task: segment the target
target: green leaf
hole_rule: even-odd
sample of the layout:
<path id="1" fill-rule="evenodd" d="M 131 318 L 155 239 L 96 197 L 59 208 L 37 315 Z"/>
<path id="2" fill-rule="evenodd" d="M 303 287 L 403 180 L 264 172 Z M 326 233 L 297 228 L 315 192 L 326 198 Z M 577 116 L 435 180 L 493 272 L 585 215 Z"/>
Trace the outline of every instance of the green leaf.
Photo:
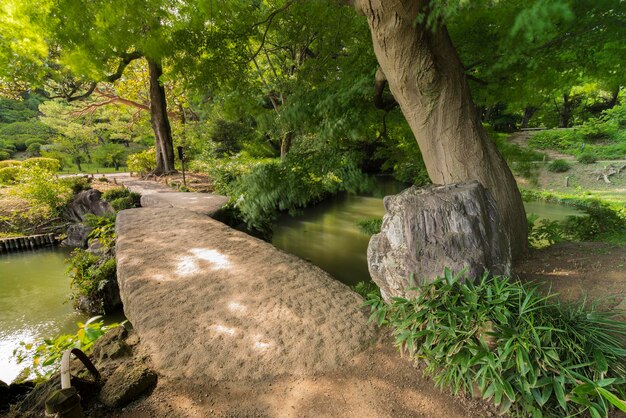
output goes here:
<path id="1" fill-rule="evenodd" d="M 565 398 L 564 389 L 562 383 L 559 382 L 555 379 L 553 383 L 553 388 L 558 402 L 562 409 L 566 412 L 567 412 L 567 406 Z"/>
<path id="2" fill-rule="evenodd" d="M 626 402 L 620 399 L 612 393 L 607 390 L 603 388 L 600 387 L 596 389 L 601 396 L 623 412 L 626 412 Z"/>
<path id="3" fill-rule="evenodd" d="M 602 352 L 599 350 L 594 350 L 593 357 L 594 355 L 594 360 L 596 365 L 596 369 L 601 373 L 606 373 L 608 370 L 608 364 L 606 359 Z"/>

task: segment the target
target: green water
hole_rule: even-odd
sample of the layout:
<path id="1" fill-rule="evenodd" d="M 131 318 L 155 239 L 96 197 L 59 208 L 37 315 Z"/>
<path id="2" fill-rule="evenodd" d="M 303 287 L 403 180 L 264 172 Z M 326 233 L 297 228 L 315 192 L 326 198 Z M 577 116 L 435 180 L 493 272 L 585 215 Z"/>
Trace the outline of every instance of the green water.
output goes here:
<path id="1" fill-rule="evenodd" d="M 361 281 L 369 281 L 370 277 L 367 266 L 366 252 L 370 237 L 362 233 L 356 223 L 360 220 L 368 218 L 379 218 L 384 215 L 383 196 L 399 192 L 408 186 L 397 182 L 381 179 L 375 192 L 361 196 L 343 194 L 306 209 L 296 217 L 285 215 L 279 218 L 274 229 L 272 244 L 281 249 L 305 259 L 320 267 L 345 284 L 353 285 Z M 545 202 L 532 202 L 525 205 L 528 213 L 534 213 L 543 218 L 560 220 L 570 215 L 581 214 L 571 207 Z"/>
<path id="2" fill-rule="evenodd" d="M 20 341 L 31 342 L 43 337 L 55 336 L 64 333 L 76 331 L 76 323 L 85 320 L 86 316 L 75 312 L 70 303 L 64 303 L 69 293 L 69 279 L 65 274 L 66 266 L 63 262 L 70 250 L 57 248 L 0 255 L 0 380 L 8 383 L 16 377 L 23 367 L 17 364 L 12 355 L 14 349 L 18 347 Z"/>

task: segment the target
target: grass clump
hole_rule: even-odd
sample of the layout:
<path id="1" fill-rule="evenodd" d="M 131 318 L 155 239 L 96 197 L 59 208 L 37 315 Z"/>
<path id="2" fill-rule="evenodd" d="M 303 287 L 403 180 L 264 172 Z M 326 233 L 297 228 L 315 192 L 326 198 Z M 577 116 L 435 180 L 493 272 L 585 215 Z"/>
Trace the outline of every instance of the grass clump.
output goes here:
<path id="1" fill-rule="evenodd" d="M 595 154 L 589 153 L 582 153 L 577 157 L 577 161 L 580 163 L 585 164 L 592 164 L 596 162 L 597 160 L 597 156 L 596 158 Z"/>
<path id="2" fill-rule="evenodd" d="M 552 172 L 559 173 L 565 172 L 569 171 L 571 167 L 569 163 L 565 160 L 559 159 L 557 159 L 548 164 L 547 169 Z"/>
<path id="3" fill-rule="evenodd" d="M 623 401 L 626 389 L 626 348 L 623 338 L 626 334 L 626 323 L 615 320 L 614 314 L 583 307 L 584 303 L 573 305 L 560 303 L 551 296 L 542 296 L 536 288 L 507 278 L 486 275 L 471 282 L 463 274 L 455 275 L 447 269 L 444 276 L 415 288 L 419 296 L 411 299 L 393 298 L 389 304 L 373 293 L 365 304 L 371 307 L 371 319 L 391 327 L 398 347 L 417 361 L 425 362 L 425 373 L 432 376 L 439 387 L 448 387 L 455 393 L 464 392 L 490 399 L 505 413 L 522 416 L 572 416 L 587 413 L 594 417 L 606 416 L 613 406 L 626 411 Z"/>

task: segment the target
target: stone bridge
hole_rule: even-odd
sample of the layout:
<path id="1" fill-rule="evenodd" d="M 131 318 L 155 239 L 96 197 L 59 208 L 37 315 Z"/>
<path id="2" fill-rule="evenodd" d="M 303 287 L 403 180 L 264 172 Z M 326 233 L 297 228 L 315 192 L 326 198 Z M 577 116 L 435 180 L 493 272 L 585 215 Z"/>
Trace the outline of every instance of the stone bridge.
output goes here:
<path id="1" fill-rule="evenodd" d="M 361 308 L 362 298 L 312 264 L 279 250 L 268 243 L 233 229 L 209 217 L 225 204 L 226 197 L 206 194 L 176 193 L 152 188 L 142 196 L 142 208 L 121 211 L 117 219 L 117 273 L 125 314 L 135 329 L 158 372 L 166 377 L 219 380 L 253 380 L 270 376 L 311 374 L 336 369 L 371 344 L 376 337 L 376 331 Z M 142 192 L 142 182 L 131 182 L 131 190 Z"/>

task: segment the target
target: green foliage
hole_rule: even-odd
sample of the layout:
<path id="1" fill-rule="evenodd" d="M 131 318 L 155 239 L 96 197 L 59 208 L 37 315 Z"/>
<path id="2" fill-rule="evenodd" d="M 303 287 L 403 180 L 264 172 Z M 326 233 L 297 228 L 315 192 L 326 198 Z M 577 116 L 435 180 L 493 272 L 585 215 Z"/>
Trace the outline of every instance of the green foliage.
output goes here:
<path id="1" fill-rule="evenodd" d="M 116 280 L 116 263 L 114 257 L 101 257 L 82 249 L 75 249 L 66 261 L 68 265 L 67 273 L 71 279 L 70 286 L 72 290 L 70 297 L 74 304 L 75 308 L 86 305 L 81 303 L 81 299 L 86 299 L 91 310 L 95 312 L 101 313 L 103 309 L 103 297 L 102 292 L 108 283 Z"/>
<path id="2" fill-rule="evenodd" d="M 41 341 L 30 343 L 20 342 L 20 348 L 16 349 L 13 354 L 17 359 L 19 364 L 28 361 L 32 361 L 31 365 L 27 370 L 28 374 L 34 373 L 38 380 L 48 380 L 60 369 L 62 354 L 68 349 L 77 348 L 89 355 L 95 342 L 109 330 L 124 325 L 116 323 L 105 325 L 103 321 L 99 321 L 100 316 L 95 316 L 84 323 L 78 323 L 78 331 L 74 334 L 66 334 L 58 336 L 54 338 L 46 338 Z"/>
<path id="3" fill-rule="evenodd" d="M 91 188 L 91 179 L 85 177 L 79 176 L 70 176 L 72 177 L 67 177 L 60 179 L 60 182 L 66 185 L 71 189 L 73 194 L 77 194 L 81 192 L 87 190 Z"/>
<path id="4" fill-rule="evenodd" d="M 94 161 L 104 167 L 113 167 L 117 170 L 124 164 L 127 158 L 127 148 L 124 146 L 119 144 L 109 143 L 100 146 L 96 148 L 93 154 Z"/>
<path id="5" fill-rule="evenodd" d="M 38 157 L 40 158 L 31 158 L 27 159 L 22 162 L 22 167 L 26 169 L 30 169 L 32 167 L 37 167 L 44 170 L 54 173 L 60 169 L 60 164 L 58 160 L 51 158 Z"/>
<path id="6" fill-rule="evenodd" d="M 12 160 L 3 160 L 5 161 L 0 161 L 0 168 L 11 167 L 21 167 L 22 165 L 22 161 Z"/>
<path id="7" fill-rule="evenodd" d="M 564 222 L 563 229 L 566 234 L 574 239 L 585 241 L 596 239 L 602 235 L 609 234 L 626 229 L 626 220 L 616 211 L 607 204 L 597 200 L 592 200 L 589 205 L 583 209 L 587 216 L 570 216 Z"/>
<path id="8" fill-rule="evenodd" d="M 0 124 L 11 124 L 17 122 L 24 122 L 35 117 L 37 113 L 36 109 L 29 108 L 27 102 L 19 100 L 13 100 L 0 97 Z"/>
<path id="9" fill-rule="evenodd" d="M 533 214 L 528 215 L 528 225 L 529 233 L 528 237 L 530 246 L 534 248 L 543 248 L 565 240 L 565 234 L 562 222 L 554 220 L 542 219 L 538 219 L 538 215 Z"/>
<path id="10" fill-rule="evenodd" d="M 308 148 L 308 144 L 299 150 L 296 145 L 284 160 L 271 160 L 260 163 L 254 161 L 250 166 L 243 167 L 236 165 L 234 169 L 248 171 L 244 175 L 234 176 L 232 172 L 228 173 L 229 177 L 235 181 L 227 185 L 228 193 L 248 226 L 266 232 L 279 211 L 288 211 L 292 214 L 308 205 L 321 201 L 324 197 L 343 191 L 356 192 L 366 186 L 366 179 L 359 169 L 353 157 L 327 147 L 319 149 Z M 216 181 L 216 185 L 225 182 L 223 178 Z"/>
<path id="11" fill-rule="evenodd" d="M 584 164 L 592 164 L 596 162 L 597 160 L 595 154 L 587 152 L 583 152 L 585 153 L 581 153 L 577 158 L 577 161 Z"/>
<path id="12" fill-rule="evenodd" d="M 547 169 L 552 172 L 558 173 L 567 172 L 571 168 L 569 163 L 565 160 L 559 159 L 557 159 L 548 164 Z"/>
<path id="13" fill-rule="evenodd" d="M 113 208 L 117 211 L 139 207 L 140 207 L 140 202 L 141 196 L 139 193 L 135 193 L 125 188 L 121 187 L 122 188 L 116 188 L 110 189 L 103 193 L 102 199 L 109 202 Z"/>
<path id="14" fill-rule="evenodd" d="M 537 182 L 539 171 L 536 162 L 543 160 L 544 155 L 531 149 L 521 147 L 513 143 L 509 143 L 507 139 L 508 135 L 506 134 L 500 134 L 493 132 L 489 132 L 494 141 L 498 149 L 502 154 L 512 171 L 516 174 L 533 182 Z"/>
<path id="15" fill-rule="evenodd" d="M 114 247 L 116 237 L 115 232 L 115 226 L 116 216 L 113 214 L 106 216 L 97 216 L 90 214 L 86 214 L 85 224 L 93 228 L 88 237 L 90 241 L 97 239 L 102 246 L 107 249 Z"/>
<path id="16" fill-rule="evenodd" d="M 6 167 L 0 168 L 0 184 L 8 185 L 16 183 L 22 170 L 18 167 L 12 166 L 8 166 Z"/>
<path id="17" fill-rule="evenodd" d="M 362 232 L 367 235 L 373 235 L 379 233 L 381 229 L 382 223 L 382 218 L 373 218 L 371 219 L 365 219 L 357 221 L 357 225 Z"/>
<path id="18" fill-rule="evenodd" d="M 372 297 L 376 297 L 380 298 L 380 290 L 378 286 L 374 282 L 370 281 L 364 282 L 366 281 L 361 281 L 352 287 L 352 290 L 360 295 L 365 298 Z"/>
<path id="19" fill-rule="evenodd" d="M 11 156 L 11 153 L 5 150 L 0 150 L 0 161 L 4 160 L 8 160 Z"/>
<path id="20" fill-rule="evenodd" d="M 151 172 L 156 169 L 156 149 L 153 147 L 144 151 L 134 154 L 129 155 L 127 159 L 127 166 L 129 171 L 137 173 L 146 174 Z"/>
<path id="21" fill-rule="evenodd" d="M 58 178 L 50 171 L 33 164 L 30 168 L 21 170 L 18 179 L 19 183 L 14 192 L 21 197 L 29 201 L 33 204 L 47 208 L 53 214 L 60 214 L 61 211 L 73 196 L 72 189 L 68 186 L 66 182 Z"/>
<path id="22" fill-rule="evenodd" d="M 387 305 L 379 296 L 371 295 L 365 305 L 371 306 L 371 319 L 391 327 L 398 347 L 417 361 L 424 361 L 426 374 L 432 375 L 437 386 L 450 388 L 454 393 L 465 392 L 491 399 L 505 413 L 510 411 L 523 416 L 574 416 L 587 411 L 593 416 L 606 416 L 611 405 L 625 409 L 618 397 L 623 399 L 626 389 L 626 348 L 622 337 L 626 334 L 626 323 L 613 319 L 618 314 L 599 311 L 594 306 L 585 309 L 585 303 L 565 304 L 555 301 L 552 296 L 541 296 L 537 288 L 503 277 L 492 277 L 487 274 L 473 281 L 462 274 L 455 275 L 447 269 L 444 276 L 416 287 L 419 296 L 413 299 L 395 298 Z"/>

